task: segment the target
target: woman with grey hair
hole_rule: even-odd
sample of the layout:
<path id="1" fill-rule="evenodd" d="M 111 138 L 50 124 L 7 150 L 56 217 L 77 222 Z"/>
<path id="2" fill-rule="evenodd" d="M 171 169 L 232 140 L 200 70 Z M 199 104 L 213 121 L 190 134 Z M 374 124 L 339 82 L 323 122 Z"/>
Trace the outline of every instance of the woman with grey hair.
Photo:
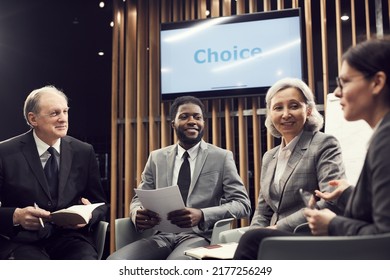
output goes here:
<path id="1" fill-rule="evenodd" d="M 261 187 L 257 207 L 251 222 L 251 228 L 258 227 L 266 227 L 291 232 L 299 225 L 307 221 L 302 213 L 306 202 L 301 198 L 300 188 L 312 195 L 315 190 L 326 191 L 331 191 L 331 187 L 328 182 L 335 179 L 344 178 L 345 174 L 340 145 L 335 137 L 323 133 L 319 131 L 323 126 L 323 117 L 317 110 L 312 91 L 303 81 L 293 78 L 285 78 L 276 82 L 268 91 L 266 97 L 267 111 L 266 126 L 273 136 L 281 138 L 281 144 L 265 153 L 263 157 L 261 175 Z M 318 208 L 333 207 L 333 202 L 318 201 L 315 206 Z"/>
<path id="2" fill-rule="evenodd" d="M 311 109 L 311 114 L 307 118 L 305 125 L 306 129 L 310 131 L 318 131 L 322 129 L 324 121 L 322 115 L 318 111 L 314 100 L 314 96 L 311 90 L 304 82 L 299 79 L 293 78 L 284 78 L 275 83 L 268 91 L 266 96 L 267 112 L 267 117 L 265 123 L 267 128 L 273 136 L 279 138 L 283 135 L 276 129 L 271 120 L 269 113 L 270 109 L 271 99 L 279 92 L 284 89 L 289 88 L 295 88 L 300 91 L 305 101 L 307 107 Z"/>

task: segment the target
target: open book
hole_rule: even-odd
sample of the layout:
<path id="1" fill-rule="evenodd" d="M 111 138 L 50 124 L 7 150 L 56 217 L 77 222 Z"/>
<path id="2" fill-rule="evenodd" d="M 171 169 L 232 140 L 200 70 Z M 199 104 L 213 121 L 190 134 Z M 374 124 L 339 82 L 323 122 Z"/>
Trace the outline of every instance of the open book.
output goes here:
<path id="1" fill-rule="evenodd" d="M 235 242 L 230 242 L 232 243 L 225 243 L 219 244 L 200 247 L 187 250 L 184 253 L 189 256 L 193 257 L 197 259 L 233 259 L 234 254 L 239 243 Z"/>
<path id="2" fill-rule="evenodd" d="M 105 203 L 93 203 L 95 204 L 83 205 L 76 205 L 63 209 L 56 211 L 51 213 L 52 221 L 54 223 L 57 225 L 62 226 L 67 225 L 86 224 L 89 222 L 91 214 L 95 208 L 96 208 L 104 204 Z"/>

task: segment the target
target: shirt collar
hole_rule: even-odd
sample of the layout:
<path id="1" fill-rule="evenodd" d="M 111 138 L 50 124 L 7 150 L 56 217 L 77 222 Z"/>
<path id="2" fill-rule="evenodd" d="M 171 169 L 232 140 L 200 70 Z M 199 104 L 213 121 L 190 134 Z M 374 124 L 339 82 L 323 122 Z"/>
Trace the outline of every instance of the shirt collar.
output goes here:
<path id="1" fill-rule="evenodd" d="M 189 155 L 190 159 L 194 160 L 196 157 L 198 153 L 198 150 L 200 146 L 200 142 L 194 146 L 187 150 L 186 150 L 178 144 L 178 151 L 177 151 L 179 158 L 183 158 L 182 157 L 185 151 L 187 151 Z"/>
<path id="2" fill-rule="evenodd" d="M 303 129 L 299 134 L 292 139 L 286 146 L 285 143 L 285 142 L 282 138 L 281 145 L 279 150 L 279 154 L 283 151 L 289 150 L 291 152 L 293 151 L 302 134 L 303 134 Z"/>
<path id="3" fill-rule="evenodd" d="M 39 156 L 43 156 L 41 155 L 44 154 L 50 146 L 44 142 L 36 135 L 35 130 L 33 130 L 33 135 L 37 148 Z M 58 139 L 56 143 L 52 146 L 57 152 L 59 155 L 60 153 L 60 147 L 61 139 Z"/>

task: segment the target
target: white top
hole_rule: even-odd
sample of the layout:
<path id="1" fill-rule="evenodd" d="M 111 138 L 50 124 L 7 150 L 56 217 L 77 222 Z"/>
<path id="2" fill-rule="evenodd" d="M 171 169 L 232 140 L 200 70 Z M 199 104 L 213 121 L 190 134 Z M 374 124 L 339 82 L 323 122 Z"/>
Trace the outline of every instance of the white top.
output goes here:
<path id="1" fill-rule="evenodd" d="M 282 140 L 278 155 L 276 168 L 274 176 L 274 184 L 277 191 L 277 192 L 281 192 L 281 187 L 279 184 L 281 178 L 284 172 L 287 165 L 289 159 L 295 147 L 303 132 L 302 130 L 296 137 L 294 137 L 286 146 L 284 140 Z"/>

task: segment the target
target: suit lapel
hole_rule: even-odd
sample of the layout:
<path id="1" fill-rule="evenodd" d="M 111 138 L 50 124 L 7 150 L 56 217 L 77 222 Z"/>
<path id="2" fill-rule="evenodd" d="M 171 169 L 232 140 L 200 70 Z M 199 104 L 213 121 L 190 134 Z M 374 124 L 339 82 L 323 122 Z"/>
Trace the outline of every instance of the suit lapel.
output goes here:
<path id="1" fill-rule="evenodd" d="M 193 174 L 191 181 L 189 192 L 189 196 L 190 196 L 198 179 L 202 169 L 206 161 L 208 154 L 208 150 L 207 145 L 202 139 L 201 141 L 197 157 Z"/>
<path id="2" fill-rule="evenodd" d="M 60 201 L 66 188 L 67 179 L 68 179 L 71 170 L 73 155 L 73 150 L 67 138 L 62 138 L 61 141 L 60 165 L 59 176 L 59 181 L 58 200 Z"/>
<path id="3" fill-rule="evenodd" d="M 166 186 L 171 186 L 172 184 L 172 180 L 174 167 L 175 159 L 177 152 L 177 144 L 172 146 L 172 149 L 170 149 L 167 151 L 166 160 L 167 161 L 165 166 L 167 167 L 167 181 L 168 185 Z"/>
<path id="4" fill-rule="evenodd" d="M 33 137 L 32 130 L 28 133 L 24 135 L 26 136 L 22 139 L 22 152 L 32 171 L 37 180 L 41 186 L 46 195 L 50 198 L 49 186 L 48 186 L 43 169 L 42 165 L 35 142 Z"/>
<path id="5" fill-rule="evenodd" d="M 301 159 L 304 153 L 308 148 L 310 144 L 312 137 L 313 133 L 308 131 L 304 131 L 301 136 L 289 159 L 285 170 L 279 182 L 283 193 L 286 184 L 289 178 L 294 170 Z"/>
<path id="6" fill-rule="evenodd" d="M 262 172 L 265 174 L 263 182 L 261 188 L 264 188 L 264 198 L 268 200 L 270 196 L 270 188 L 273 184 L 274 176 L 276 168 L 277 160 L 277 155 L 280 147 L 276 147 L 273 151 L 270 152 L 272 153 L 269 158 L 269 161 L 263 163 L 265 168 Z"/>

